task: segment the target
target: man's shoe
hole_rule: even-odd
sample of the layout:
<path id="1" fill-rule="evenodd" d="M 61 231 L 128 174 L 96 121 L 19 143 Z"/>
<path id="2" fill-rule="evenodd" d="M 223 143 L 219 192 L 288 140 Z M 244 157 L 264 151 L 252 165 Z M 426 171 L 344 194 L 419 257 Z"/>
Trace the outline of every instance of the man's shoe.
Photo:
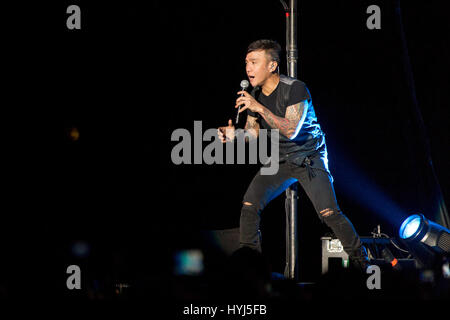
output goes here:
<path id="1" fill-rule="evenodd" d="M 367 268 L 370 264 L 370 260 L 368 256 L 367 250 L 362 244 L 361 247 L 353 252 L 353 253 L 350 257 L 350 259 L 353 265 L 353 267 L 365 273 Z"/>

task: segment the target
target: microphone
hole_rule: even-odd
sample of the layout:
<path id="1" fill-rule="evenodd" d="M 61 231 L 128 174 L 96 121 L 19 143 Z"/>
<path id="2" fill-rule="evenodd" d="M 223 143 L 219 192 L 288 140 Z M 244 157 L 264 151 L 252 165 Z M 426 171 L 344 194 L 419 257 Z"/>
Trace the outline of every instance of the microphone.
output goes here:
<path id="1" fill-rule="evenodd" d="M 250 83 L 246 80 L 242 80 L 240 84 L 241 87 L 241 91 L 246 90 L 248 88 L 249 84 Z M 239 106 L 238 109 L 236 119 L 236 124 L 238 124 L 240 111 L 241 106 Z M 243 95 L 245 94 L 241 94 L 241 98 Z"/>

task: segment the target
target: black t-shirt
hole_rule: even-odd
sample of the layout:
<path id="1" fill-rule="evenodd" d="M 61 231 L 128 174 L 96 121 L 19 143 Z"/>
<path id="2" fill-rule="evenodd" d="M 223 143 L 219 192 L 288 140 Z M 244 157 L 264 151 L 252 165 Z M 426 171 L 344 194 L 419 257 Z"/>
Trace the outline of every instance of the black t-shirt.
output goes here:
<path id="1" fill-rule="evenodd" d="M 308 155 L 319 149 L 324 145 L 324 135 L 317 120 L 311 97 L 309 91 L 304 82 L 297 80 L 292 82 L 288 100 L 286 104 L 277 109 L 277 96 L 281 85 L 288 85 L 280 80 L 275 90 L 268 96 L 264 95 L 260 89 L 256 97 L 257 101 L 267 108 L 275 115 L 281 117 L 285 117 L 287 107 L 303 101 L 307 104 L 307 113 L 301 128 L 297 135 L 294 138 L 290 139 L 279 133 L 279 148 L 281 158 L 288 154 L 297 153 L 299 156 L 304 155 Z M 261 128 L 270 130 L 272 129 L 262 116 L 247 109 L 247 114 L 254 117 L 257 117 Z"/>
<path id="2" fill-rule="evenodd" d="M 284 117 L 288 106 L 294 105 L 302 101 L 311 99 L 309 92 L 306 87 L 304 83 L 300 81 L 295 81 L 292 86 L 288 102 L 281 110 L 277 110 L 276 105 L 277 94 L 279 89 L 279 84 L 271 94 L 267 96 L 261 91 L 257 99 L 258 101 L 276 115 L 282 117 Z M 262 124 L 262 128 L 270 129 L 270 127 L 265 120 L 261 116 Z M 249 110 L 248 109 L 248 114 L 258 118 L 259 114 L 258 115 Z"/>

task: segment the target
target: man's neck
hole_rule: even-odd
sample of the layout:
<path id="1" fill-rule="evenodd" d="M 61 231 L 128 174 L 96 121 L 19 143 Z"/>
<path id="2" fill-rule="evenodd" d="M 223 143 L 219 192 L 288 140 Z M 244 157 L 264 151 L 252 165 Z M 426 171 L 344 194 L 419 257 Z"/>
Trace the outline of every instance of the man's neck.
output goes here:
<path id="1" fill-rule="evenodd" d="M 272 74 L 265 82 L 262 87 L 262 93 L 267 96 L 269 95 L 275 90 L 278 85 L 280 78 L 281 77 L 277 74 Z"/>

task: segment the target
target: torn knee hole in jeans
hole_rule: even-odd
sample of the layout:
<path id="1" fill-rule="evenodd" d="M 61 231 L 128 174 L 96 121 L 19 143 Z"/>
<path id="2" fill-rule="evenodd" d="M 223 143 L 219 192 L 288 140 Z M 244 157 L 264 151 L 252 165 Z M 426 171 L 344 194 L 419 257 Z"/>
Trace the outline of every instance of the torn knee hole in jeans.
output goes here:
<path id="1" fill-rule="evenodd" d="M 247 206 L 252 206 L 253 204 L 249 202 L 244 201 L 243 204 Z"/>
<path id="2" fill-rule="evenodd" d="M 332 215 L 333 213 L 334 215 L 334 211 L 331 209 L 329 208 L 327 208 L 321 211 L 320 212 L 321 216 L 324 217 L 328 217 Z"/>

